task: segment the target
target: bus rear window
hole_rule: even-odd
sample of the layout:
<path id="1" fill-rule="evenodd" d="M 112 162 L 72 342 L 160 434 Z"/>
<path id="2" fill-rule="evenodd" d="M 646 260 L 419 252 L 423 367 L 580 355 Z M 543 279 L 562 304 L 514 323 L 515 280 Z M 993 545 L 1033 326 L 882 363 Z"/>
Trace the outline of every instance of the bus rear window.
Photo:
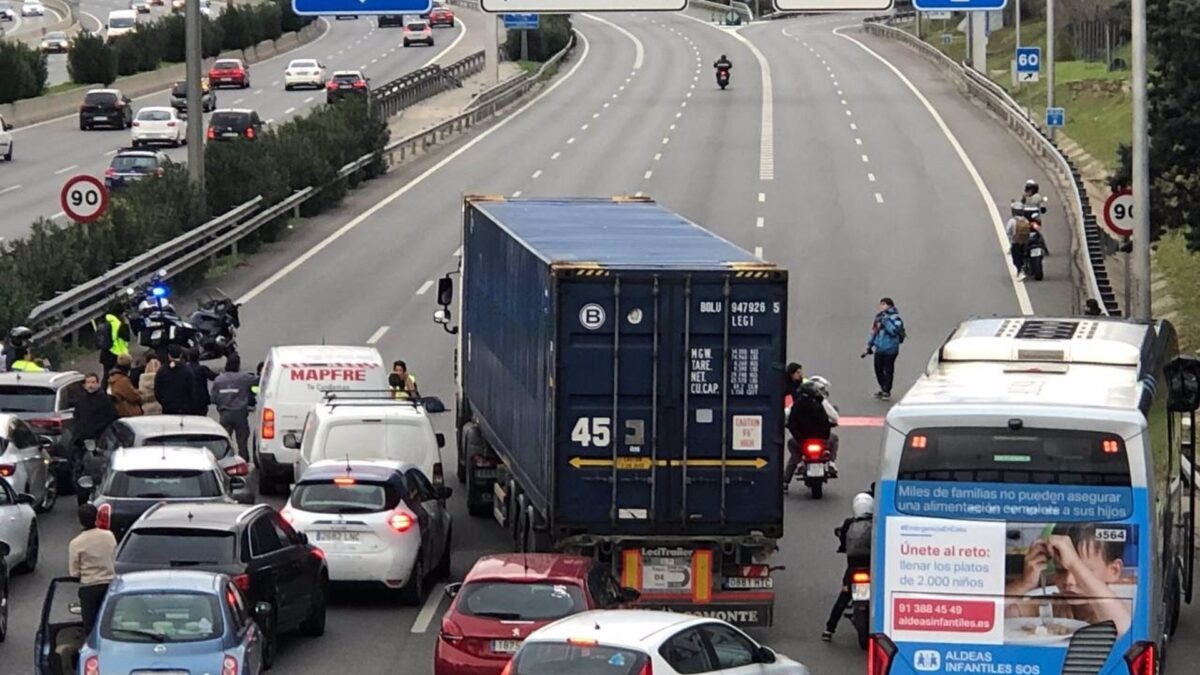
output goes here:
<path id="1" fill-rule="evenodd" d="M 900 458 L 898 479 L 906 481 L 978 482 L 1127 487 L 1131 485 L 1129 462 L 1123 440 L 1115 435 L 1097 432 L 1027 428 L 1015 430 L 991 428 L 930 428 L 915 430 L 908 435 Z"/>

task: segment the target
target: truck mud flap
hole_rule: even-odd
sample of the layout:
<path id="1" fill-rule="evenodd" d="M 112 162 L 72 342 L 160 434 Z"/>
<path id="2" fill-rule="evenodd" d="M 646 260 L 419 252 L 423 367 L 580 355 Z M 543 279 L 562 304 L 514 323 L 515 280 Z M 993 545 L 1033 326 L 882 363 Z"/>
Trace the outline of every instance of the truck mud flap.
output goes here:
<path id="1" fill-rule="evenodd" d="M 735 603 L 726 603 L 702 605 L 669 604 L 649 602 L 636 604 L 639 609 L 666 611 L 722 620 L 742 628 L 764 628 L 771 627 L 773 620 L 773 604 Z"/>

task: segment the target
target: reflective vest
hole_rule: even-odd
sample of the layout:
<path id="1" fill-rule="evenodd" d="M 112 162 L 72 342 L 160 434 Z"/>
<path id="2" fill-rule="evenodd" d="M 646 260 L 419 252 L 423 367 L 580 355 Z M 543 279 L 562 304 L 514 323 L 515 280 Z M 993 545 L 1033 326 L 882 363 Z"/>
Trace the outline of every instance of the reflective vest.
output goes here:
<path id="1" fill-rule="evenodd" d="M 129 355 L 128 343 L 120 337 L 121 321 L 117 316 L 110 313 L 104 317 L 110 328 L 111 334 L 111 346 L 108 351 L 116 356 Z"/>
<path id="2" fill-rule="evenodd" d="M 14 372 L 43 372 L 44 368 L 32 361 L 21 359 L 14 362 L 11 370 Z"/>
<path id="3" fill-rule="evenodd" d="M 406 377 L 406 386 L 399 387 L 393 387 L 394 398 L 403 400 L 410 398 L 410 393 L 407 387 L 410 384 L 412 388 L 412 393 L 416 394 L 416 378 L 410 372 Z"/>

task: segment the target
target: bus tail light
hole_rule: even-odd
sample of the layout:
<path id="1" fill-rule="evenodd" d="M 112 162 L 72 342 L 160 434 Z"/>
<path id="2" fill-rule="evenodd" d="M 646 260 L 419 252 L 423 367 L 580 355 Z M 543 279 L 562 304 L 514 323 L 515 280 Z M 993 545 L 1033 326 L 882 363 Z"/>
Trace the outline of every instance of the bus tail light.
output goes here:
<path id="1" fill-rule="evenodd" d="M 888 675 L 897 650 L 895 644 L 885 635 L 876 633 L 869 636 L 867 649 L 868 655 L 867 671 L 868 675 Z"/>
<path id="2" fill-rule="evenodd" d="M 1130 675 L 1157 675 L 1158 671 L 1157 656 L 1157 647 L 1154 642 L 1143 641 L 1134 643 L 1125 656 Z"/>

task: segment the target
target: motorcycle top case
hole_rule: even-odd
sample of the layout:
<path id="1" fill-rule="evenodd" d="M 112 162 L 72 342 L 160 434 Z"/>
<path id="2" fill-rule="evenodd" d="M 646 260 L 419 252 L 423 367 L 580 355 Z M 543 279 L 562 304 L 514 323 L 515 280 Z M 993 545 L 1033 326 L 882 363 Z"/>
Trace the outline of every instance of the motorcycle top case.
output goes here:
<path id="1" fill-rule="evenodd" d="M 786 272 L 647 199 L 495 199 L 468 197 L 464 209 L 461 381 L 466 404 L 492 447 L 501 454 L 533 504 L 546 516 L 556 540 L 575 534 L 737 536 L 757 531 L 769 537 L 782 536 L 783 392 L 788 297 Z"/>

